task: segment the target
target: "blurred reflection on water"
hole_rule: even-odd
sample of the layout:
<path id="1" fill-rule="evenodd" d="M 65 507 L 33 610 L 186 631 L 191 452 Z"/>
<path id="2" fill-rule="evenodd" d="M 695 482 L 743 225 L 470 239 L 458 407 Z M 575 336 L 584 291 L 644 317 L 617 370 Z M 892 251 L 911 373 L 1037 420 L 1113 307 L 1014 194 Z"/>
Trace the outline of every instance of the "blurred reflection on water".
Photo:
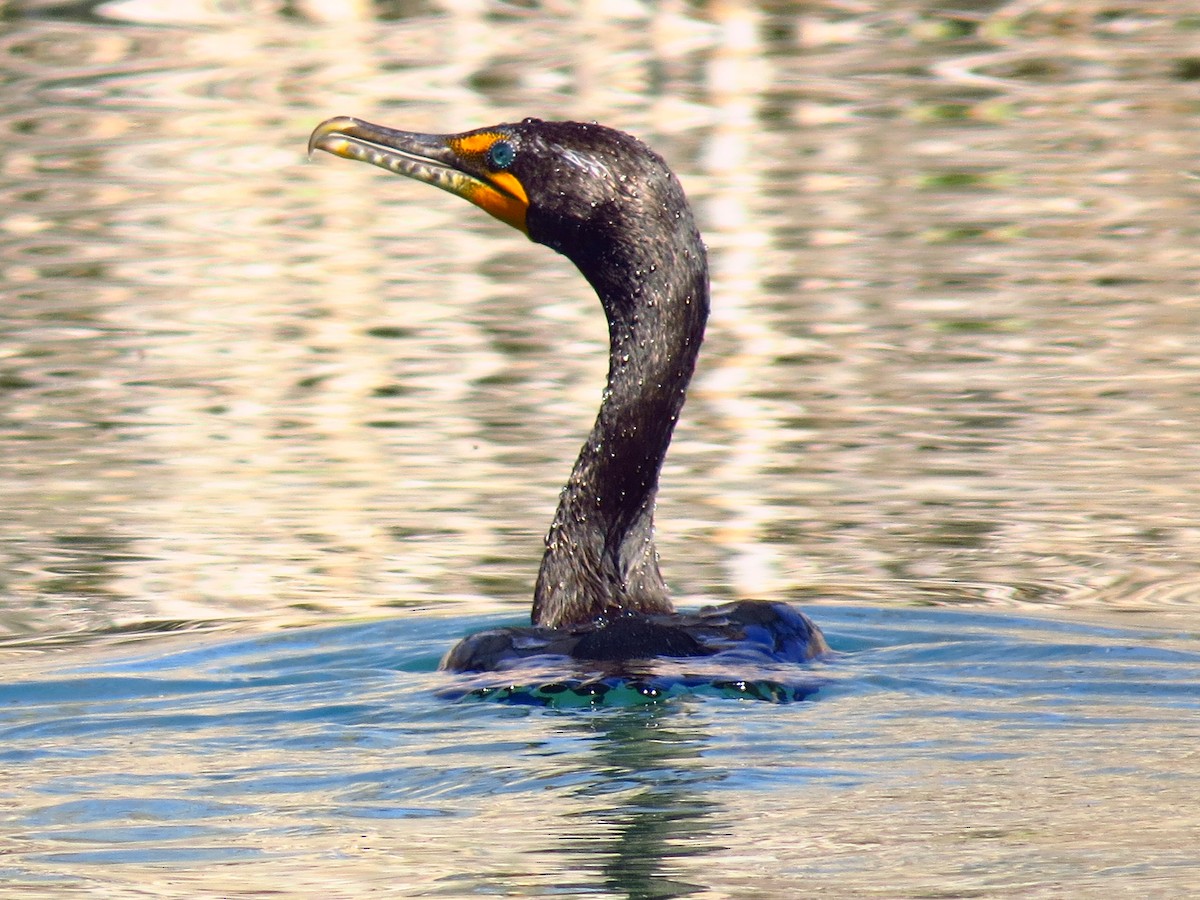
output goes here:
<path id="1" fill-rule="evenodd" d="M 328 113 L 358 113 L 419 129 L 454 130 L 527 113 L 601 119 L 643 134 L 675 163 L 700 210 L 714 255 L 716 310 L 702 369 L 666 473 L 660 518 L 665 565 L 679 594 L 1155 608 L 1196 603 L 1194 496 L 1200 486 L 1195 308 L 1197 20 L 1163 13 L 1003 8 L 951 16 L 932 7 L 859 16 L 840 6 L 644 10 L 636 6 L 552 14 L 501 6 L 449 14 L 397 4 L 331 19 L 315 4 L 290 17 L 220 6 L 129 2 L 75 7 L 78 17 L 29 13 L 6 34 L 4 205 L 3 425 L 5 624 L 12 631 L 93 627 L 132 620 L 455 602 L 525 604 L 553 499 L 598 398 L 604 333 L 594 299 L 567 264 L 457 203 L 359 166 L 302 163 L 304 135 Z"/>
<path id="2" fill-rule="evenodd" d="M 783 4 L 225 3 L 121 0 L 105 3 L 10 2 L 0 34 L 0 259 L 4 288 L 0 317 L 0 630 L 25 646 L 68 647 L 109 636 L 254 617 L 266 628 L 420 606 L 435 616 L 524 615 L 552 506 L 600 397 L 605 331 L 596 300 L 569 264 L 455 199 L 363 166 L 302 156 L 309 130 L 329 114 L 353 114 L 417 130 L 453 131 L 528 115 L 600 120 L 642 135 L 676 166 L 697 208 L 713 254 L 715 310 L 700 370 L 663 477 L 659 540 L 666 576 L 683 602 L 746 596 L 900 609 L 924 605 L 1043 611 L 1095 624 L 1132 611 L 1145 628 L 1187 628 L 1200 604 L 1200 352 L 1196 351 L 1200 17 L 1186 5 L 1006 4 Z M 987 760 L 980 769 L 934 772 L 949 805 L 921 807 L 923 817 L 987 805 L 984 775 L 1013 788 L 1024 768 Z M 1152 810 L 1163 773 L 1109 791 L 1111 817 Z M 1138 733 L 1156 759 L 1195 740 L 1168 712 Z M 698 854 L 713 849 L 744 897 L 757 866 L 751 846 L 721 857 L 719 836 L 695 838 Z M 648 798 L 650 808 L 685 803 L 670 840 L 687 844 L 713 799 L 700 791 L 684 800 Z M 1126 740 L 1095 733 L 1074 751 L 1112 774 L 1142 765 L 1105 755 Z M 858 799 L 887 806 L 887 790 L 845 793 L 831 784 L 819 804 L 840 816 Z M 881 826 L 877 834 L 894 880 L 912 840 Z M 946 854 L 1001 838 L 969 829 L 923 849 Z M 966 888 L 993 891 L 988 864 L 1014 871 L 1011 857 L 991 853 Z M 742 812 L 787 824 L 781 801 L 756 798 Z M 653 889 L 672 897 L 705 880 L 699 868 Z M 1142 823 L 1128 832 L 1183 846 L 1178 832 Z M 1088 831 L 1087 798 L 1074 792 L 1070 827 Z M 75 770 L 51 791 L 87 794 L 89 781 Z M 977 718 L 969 705 L 947 713 L 950 733 Z M 421 707 L 432 735 L 457 714 Z M 486 825 L 507 827 L 515 807 L 499 804 Z M 834 757 L 857 741 L 851 729 L 826 745 Z M 496 715 L 523 748 L 527 727 Z M 529 827 L 540 836 L 562 826 L 553 816 Z M 1053 884 L 1051 861 L 1029 883 Z M 777 868 L 762 897 L 788 881 Z M 1112 872 L 1138 885 L 1134 865 Z M 1045 750 L 1046 779 L 1062 777 Z"/>
<path id="3" fill-rule="evenodd" d="M 1195 353 L 1196 179 L 1199 20 L 1166 12 L 990 6 L 958 15 L 920 6 L 862 15 L 840 5 L 644 9 L 634 5 L 551 12 L 497 5 L 450 13 L 402 4 L 329 8 L 300 4 L 290 15 L 218 5 L 129 2 L 50 9 L 27 3 L 0 45 L 11 72 L 4 89 L 2 362 L 5 628 L 16 632 L 105 627 L 115 623 L 435 604 L 455 609 L 524 608 L 553 502 L 597 401 L 603 366 L 603 322 L 593 296 L 568 264 L 462 204 L 363 167 L 302 159 L 308 129 L 330 113 L 354 113 L 421 130 L 455 130 L 525 114 L 599 119 L 641 133 L 675 163 L 699 209 L 714 256 L 716 309 L 701 370 L 665 474 L 660 516 L 664 565 L 681 598 L 755 597 L 1157 609 L 1197 605 L 1195 496 L 1200 490 L 1200 357 Z"/>

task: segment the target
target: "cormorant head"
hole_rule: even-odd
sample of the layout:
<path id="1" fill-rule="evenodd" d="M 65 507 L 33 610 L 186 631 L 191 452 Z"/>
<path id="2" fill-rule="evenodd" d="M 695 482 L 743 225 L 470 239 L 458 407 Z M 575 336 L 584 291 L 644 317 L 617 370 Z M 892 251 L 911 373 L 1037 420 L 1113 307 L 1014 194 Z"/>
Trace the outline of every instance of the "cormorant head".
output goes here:
<path id="1" fill-rule="evenodd" d="M 399 131 L 347 117 L 336 117 L 317 126 L 309 140 L 309 151 L 320 149 L 345 158 L 359 160 L 434 185 L 471 201 L 502 221 L 571 258 L 587 274 L 589 260 L 606 256 L 619 242 L 655 242 L 676 233 L 695 240 L 695 225 L 678 181 L 659 155 L 631 135 L 596 124 L 544 121 L 532 118 L 453 135 L 432 135 Z"/>
<path id="2" fill-rule="evenodd" d="M 658 566 L 653 539 L 653 513 L 659 473 L 701 344 L 708 307 L 708 277 L 705 250 L 681 186 L 661 157 L 630 135 L 595 124 L 530 119 L 452 135 L 430 135 L 399 131 L 340 116 L 316 127 L 308 148 L 369 163 L 452 192 L 569 258 L 594 287 L 610 324 L 610 370 L 600 414 L 560 500 L 534 593 L 533 622 L 550 627 L 587 624 L 625 612 L 669 613 L 672 609 Z M 587 652 L 609 654 L 611 647 Z"/>

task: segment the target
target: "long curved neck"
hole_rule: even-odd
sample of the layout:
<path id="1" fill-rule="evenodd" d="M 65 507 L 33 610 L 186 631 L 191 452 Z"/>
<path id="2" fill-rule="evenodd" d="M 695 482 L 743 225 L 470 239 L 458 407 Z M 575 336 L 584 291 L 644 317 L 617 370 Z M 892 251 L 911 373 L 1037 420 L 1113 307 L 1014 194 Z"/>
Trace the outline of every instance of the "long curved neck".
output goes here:
<path id="1" fill-rule="evenodd" d="M 594 243 L 574 252 L 562 247 L 593 285 L 605 310 L 609 323 L 610 353 L 607 382 L 597 419 L 572 471 L 546 538 L 546 548 L 535 590 L 532 617 L 534 624 L 557 627 L 594 622 L 632 611 L 654 614 L 673 610 L 659 568 L 654 540 L 653 515 L 660 471 L 693 372 L 710 304 L 705 250 L 689 212 L 655 233 L 611 241 L 597 250 Z"/>

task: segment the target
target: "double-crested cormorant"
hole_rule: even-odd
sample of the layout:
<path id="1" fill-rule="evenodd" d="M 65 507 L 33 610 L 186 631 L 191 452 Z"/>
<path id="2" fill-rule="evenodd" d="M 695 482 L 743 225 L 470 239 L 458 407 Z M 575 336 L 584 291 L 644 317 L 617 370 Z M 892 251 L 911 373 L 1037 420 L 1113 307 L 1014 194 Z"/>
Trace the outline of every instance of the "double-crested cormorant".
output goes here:
<path id="1" fill-rule="evenodd" d="M 660 156 L 631 135 L 595 124 L 527 120 L 451 135 L 406 133 L 344 116 L 324 122 L 313 131 L 308 148 L 369 163 L 452 192 L 570 259 L 596 290 L 609 322 L 609 373 L 598 416 L 573 468 L 549 531 L 532 604 L 532 628 L 498 628 L 464 638 L 443 660 L 442 668 L 462 672 L 497 671 L 538 655 L 611 663 L 662 658 L 693 658 L 729 652 L 777 662 L 802 662 L 828 650 L 820 630 L 803 613 L 782 602 L 742 601 L 707 607 L 694 614 L 675 614 L 659 569 L 653 533 L 653 514 L 660 470 L 693 372 L 708 313 L 709 289 L 705 248 L 680 183 Z"/>

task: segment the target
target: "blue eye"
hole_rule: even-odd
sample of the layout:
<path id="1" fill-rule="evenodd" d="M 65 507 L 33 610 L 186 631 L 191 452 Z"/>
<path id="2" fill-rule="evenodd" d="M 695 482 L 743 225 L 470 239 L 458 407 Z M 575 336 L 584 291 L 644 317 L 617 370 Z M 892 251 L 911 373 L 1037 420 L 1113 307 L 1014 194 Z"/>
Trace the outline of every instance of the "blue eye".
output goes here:
<path id="1" fill-rule="evenodd" d="M 488 164 L 495 169 L 506 169 L 515 159 L 516 151 L 512 144 L 506 141 L 501 140 L 491 145 L 487 154 Z"/>

